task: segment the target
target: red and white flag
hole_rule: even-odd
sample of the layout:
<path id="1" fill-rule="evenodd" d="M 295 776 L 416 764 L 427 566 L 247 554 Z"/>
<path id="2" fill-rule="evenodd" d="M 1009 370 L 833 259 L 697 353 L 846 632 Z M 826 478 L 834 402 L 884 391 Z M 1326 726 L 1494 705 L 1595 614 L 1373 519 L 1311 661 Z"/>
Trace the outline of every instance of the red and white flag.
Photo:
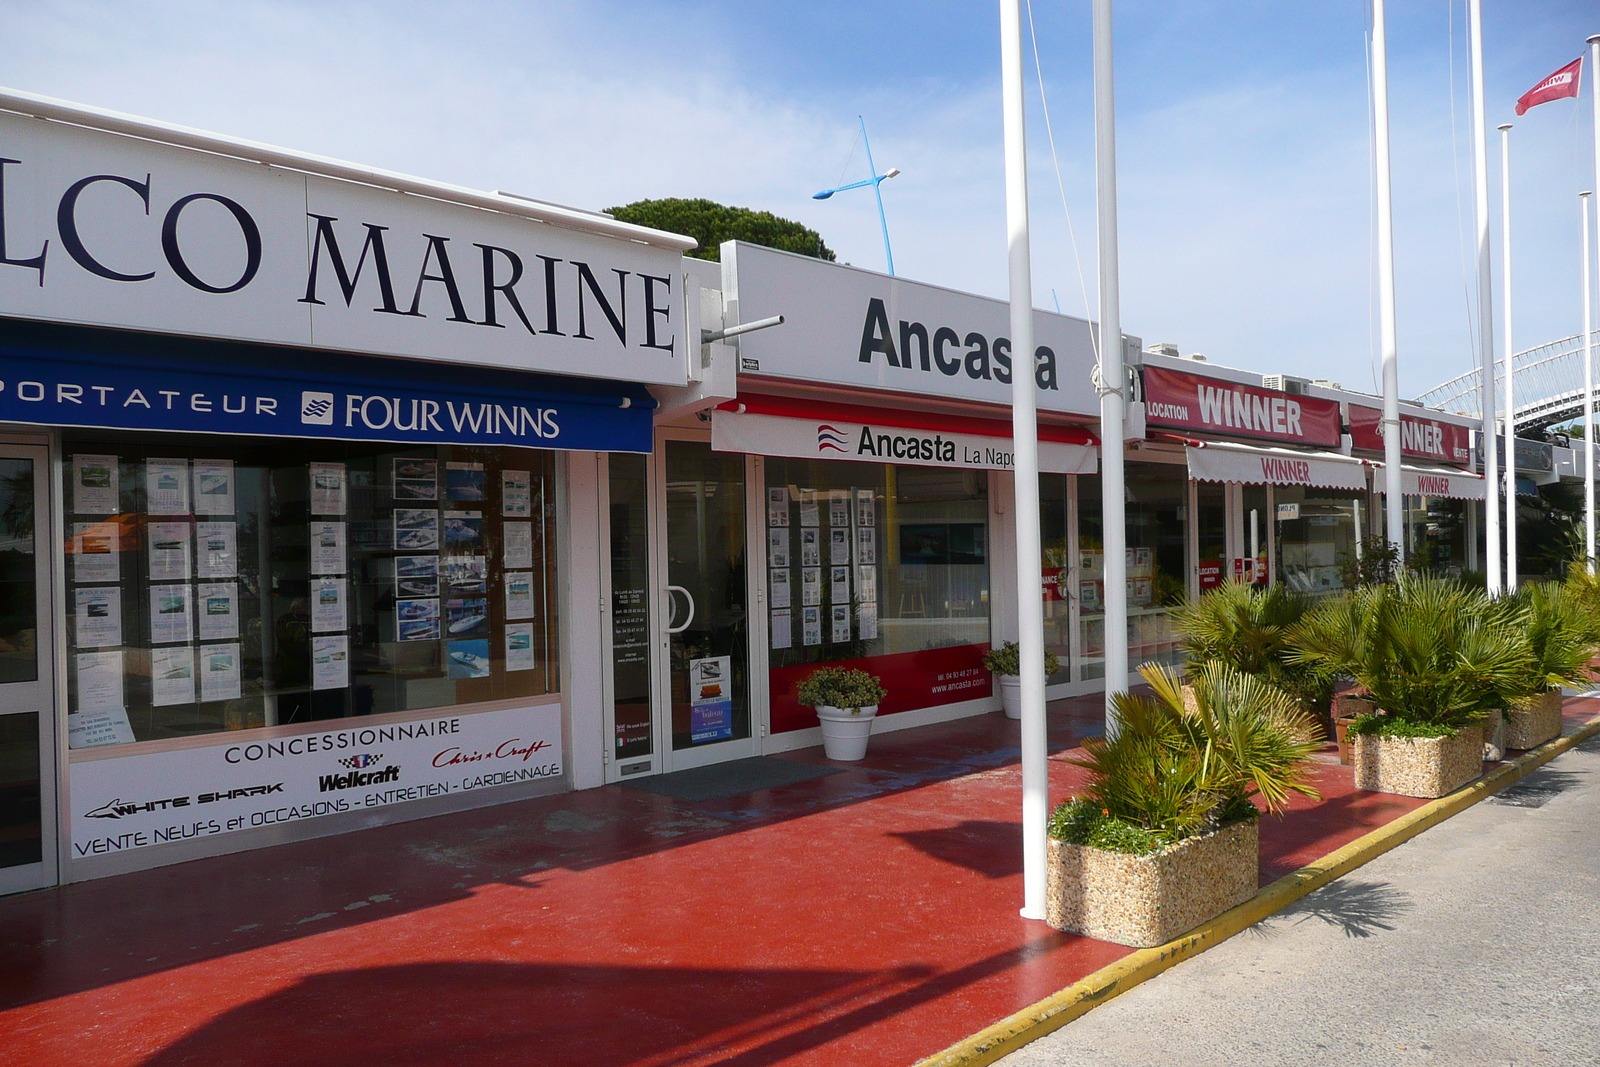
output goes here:
<path id="1" fill-rule="evenodd" d="M 1515 110 L 1517 116 L 1521 116 L 1530 108 L 1552 100 L 1578 97 L 1580 90 L 1580 76 L 1583 59 L 1579 57 L 1544 79 L 1518 99 Z"/>

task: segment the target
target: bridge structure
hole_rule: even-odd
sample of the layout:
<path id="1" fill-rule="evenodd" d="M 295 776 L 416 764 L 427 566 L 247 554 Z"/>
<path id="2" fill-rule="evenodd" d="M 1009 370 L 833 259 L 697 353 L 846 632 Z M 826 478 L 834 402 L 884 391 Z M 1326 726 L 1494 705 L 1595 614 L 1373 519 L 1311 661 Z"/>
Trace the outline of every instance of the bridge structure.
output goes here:
<path id="1" fill-rule="evenodd" d="M 1515 376 L 1515 424 L 1518 434 L 1535 434 L 1547 428 L 1580 419 L 1584 413 L 1584 387 L 1582 334 L 1577 334 L 1518 352 L 1512 357 Z M 1475 417 L 1481 416 L 1481 367 L 1467 372 L 1415 397 L 1416 401 L 1429 407 Z M 1495 363 L 1497 382 L 1504 383 L 1504 359 Z M 1596 393 L 1600 395 L 1600 367 L 1597 367 Z M 1593 333 L 1593 341 L 1600 344 L 1600 329 Z"/>

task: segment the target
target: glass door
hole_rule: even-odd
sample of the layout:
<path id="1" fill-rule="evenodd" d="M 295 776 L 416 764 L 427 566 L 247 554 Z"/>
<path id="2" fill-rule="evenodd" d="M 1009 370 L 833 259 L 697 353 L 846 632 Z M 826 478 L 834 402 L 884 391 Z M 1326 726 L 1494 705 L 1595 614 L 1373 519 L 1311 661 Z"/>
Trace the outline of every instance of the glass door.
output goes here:
<path id="1" fill-rule="evenodd" d="M 0 894 L 51 885 L 56 881 L 53 682 L 47 553 L 39 549 L 50 542 L 41 536 L 47 527 L 46 450 L 40 447 L 0 445 Z"/>
<path id="2" fill-rule="evenodd" d="M 657 601 L 664 654 L 657 675 L 656 735 L 664 740 L 665 770 L 681 769 L 755 754 L 750 689 L 748 583 L 746 541 L 746 456 L 713 451 L 703 434 L 660 430 L 656 451 L 659 555 Z"/>

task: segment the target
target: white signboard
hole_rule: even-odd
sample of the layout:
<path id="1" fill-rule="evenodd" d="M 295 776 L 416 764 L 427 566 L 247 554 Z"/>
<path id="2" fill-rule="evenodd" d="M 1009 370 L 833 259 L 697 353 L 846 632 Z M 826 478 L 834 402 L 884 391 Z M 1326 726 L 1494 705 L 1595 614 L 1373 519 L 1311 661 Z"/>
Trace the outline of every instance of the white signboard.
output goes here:
<path id="1" fill-rule="evenodd" d="M 956 468 L 1011 470 L 1013 464 L 1012 441 L 1007 438 L 863 424 L 839 420 L 816 420 L 715 410 L 712 419 L 712 444 L 713 450 L 810 459 L 836 459 L 881 463 Z M 1097 470 L 1097 449 L 1093 446 L 1043 441 L 1038 444 L 1040 470 L 1053 473 L 1092 474 Z M 842 564 L 848 559 L 833 559 Z"/>
<path id="2" fill-rule="evenodd" d="M 223 735 L 204 747 L 77 762 L 70 765 L 73 859 L 118 853 L 168 842 L 204 837 L 516 783 L 559 779 L 563 773 L 559 702 L 539 706 L 251 740 Z"/>
<path id="3" fill-rule="evenodd" d="M 0 315 L 380 354 L 679 386 L 686 384 L 679 253 L 496 212 L 13 114 L 0 114 L 4 247 L 0 251 Z"/>
<path id="4" fill-rule="evenodd" d="M 739 337 L 740 372 L 921 395 L 932 395 L 1010 405 L 1011 399 L 1009 304 L 993 300 L 806 257 L 740 243 L 723 253 L 724 274 L 743 323 L 781 314 L 785 324 Z M 1039 408 L 1097 417 L 1100 405 L 1089 375 L 1095 363 L 1090 322 L 1036 310 L 1034 314 Z"/>
<path id="5" fill-rule="evenodd" d="M 1198 481 L 1228 482 L 1342 489 L 1358 492 L 1366 489 L 1365 464 L 1360 460 L 1329 453 L 1300 453 L 1287 449 L 1208 444 L 1204 448 L 1186 448 L 1188 470 L 1191 478 Z"/>
<path id="6" fill-rule="evenodd" d="M 1453 469 L 1417 467 L 1402 465 L 1402 491 L 1404 495 L 1484 501 L 1486 495 L 1485 479 L 1481 476 Z M 1375 476 L 1375 488 L 1381 493 L 1387 490 L 1386 475 L 1380 473 Z"/>

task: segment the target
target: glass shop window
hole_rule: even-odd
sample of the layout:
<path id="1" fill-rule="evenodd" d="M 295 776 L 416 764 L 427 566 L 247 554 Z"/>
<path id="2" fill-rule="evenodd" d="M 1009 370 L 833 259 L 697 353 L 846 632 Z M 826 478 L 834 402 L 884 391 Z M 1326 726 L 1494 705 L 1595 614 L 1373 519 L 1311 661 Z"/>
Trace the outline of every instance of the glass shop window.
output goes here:
<path id="1" fill-rule="evenodd" d="M 135 742 L 541 695 L 558 691 L 552 452 L 538 450 L 452 446 L 419 447 L 271 439 L 225 439 L 102 433 L 65 439 L 63 464 L 69 662 L 69 743 L 74 747 Z"/>

